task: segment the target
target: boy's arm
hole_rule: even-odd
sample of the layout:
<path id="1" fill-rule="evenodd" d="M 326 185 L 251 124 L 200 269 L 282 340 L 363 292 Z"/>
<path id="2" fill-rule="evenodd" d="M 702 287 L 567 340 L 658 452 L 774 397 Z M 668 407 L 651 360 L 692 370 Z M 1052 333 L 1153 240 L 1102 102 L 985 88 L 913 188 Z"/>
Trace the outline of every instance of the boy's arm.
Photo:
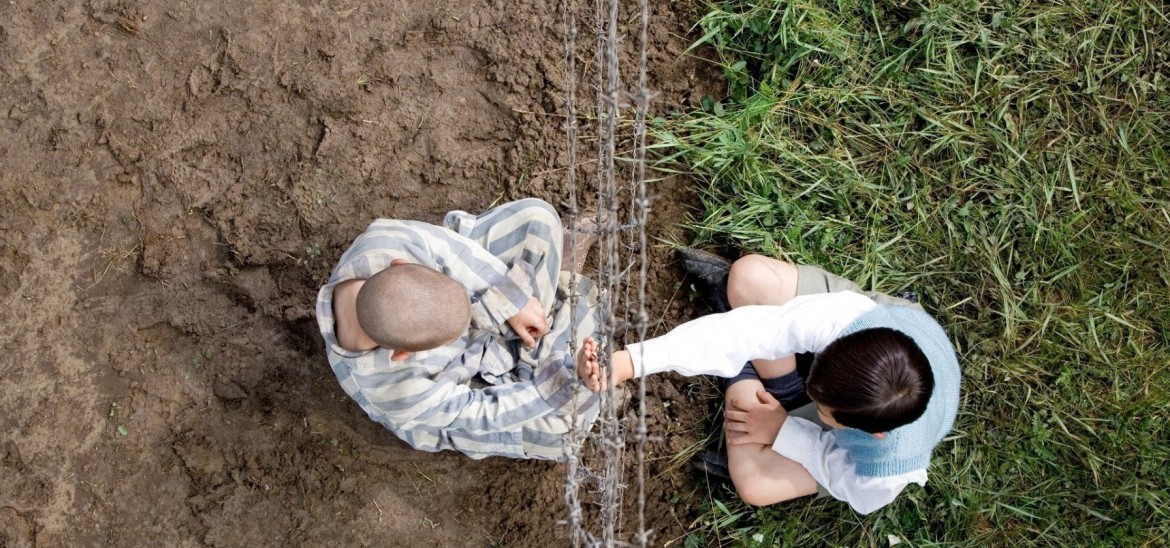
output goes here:
<path id="1" fill-rule="evenodd" d="M 857 475 L 856 466 L 845 449 L 836 444 L 834 431 L 822 431 L 818 425 L 801 418 L 787 416 L 772 447 L 775 452 L 802 465 L 816 481 L 834 497 L 847 503 L 860 514 L 868 514 L 892 502 L 909 483 L 925 484 L 927 478 L 926 469 L 917 470 L 904 474 L 885 477 L 873 477 Z"/>
<path id="2" fill-rule="evenodd" d="M 681 325 L 664 336 L 627 346 L 632 359 L 634 377 L 671 370 L 687 376 L 705 374 L 731 378 L 740 372 L 747 361 L 757 359 L 775 359 L 803 352 L 816 352 L 822 350 L 850 323 L 863 313 L 877 306 L 874 301 L 858 293 L 841 292 L 796 297 L 781 306 L 745 306 L 726 313 L 709 315 Z"/>
<path id="3" fill-rule="evenodd" d="M 385 418 L 402 430 L 424 427 L 466 431 L 473 434 L 518 431 L 527 423 L 556 411 L 569 412 L 575 405 L 582 408 L 589 404 L 589 400 L 574 402 L 576 379 L 572 360 L 566 354 L 558 352 L 549 357 L 536 371 L 532 380 L 474 389 L 442 374 L 432 378 L 422 375 L 364 375 L 354 371 L 354 379 L 368 400 L 374 402 Z"/>

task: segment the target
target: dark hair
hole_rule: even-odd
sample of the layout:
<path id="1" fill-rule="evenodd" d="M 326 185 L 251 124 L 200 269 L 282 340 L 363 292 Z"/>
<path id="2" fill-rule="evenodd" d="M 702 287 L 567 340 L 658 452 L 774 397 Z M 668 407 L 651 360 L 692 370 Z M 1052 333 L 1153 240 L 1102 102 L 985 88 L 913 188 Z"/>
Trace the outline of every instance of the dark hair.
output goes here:
<path id="1" fill-rule="evenodd" d="M 913 422 L 924 414 L 934 387 L 933 374 L 926 356 L 910 337 L 898 330 L 881 327 L 861 330 L 835 340 L 816 356 L 811 366 L 806 384 L 809 396 L 819 404 L 828 407 L 833 418 L 842 425 L 871 433 L 886 432 Z"/>

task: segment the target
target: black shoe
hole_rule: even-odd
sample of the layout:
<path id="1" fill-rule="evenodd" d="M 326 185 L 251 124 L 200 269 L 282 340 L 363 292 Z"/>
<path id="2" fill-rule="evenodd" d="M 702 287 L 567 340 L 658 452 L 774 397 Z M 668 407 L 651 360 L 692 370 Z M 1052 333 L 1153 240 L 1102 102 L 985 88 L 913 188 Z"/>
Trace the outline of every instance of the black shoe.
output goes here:
<path id="1" fill-rule="evenodd" d="M 731 481 L 729 469 L 728 457 L 726 451 L 719 451 L 711 449 L 704 449 L 698 453 L 692 461 L 694 468 L 703 472 L 708 475 Z"/>
<path id="2" fill-rule="evenodd" d="M 908 301 L 912 303 L 919 303 L 919 296 L 917 292 L 909 290 L 898 292 L 891 295 L 894 297 L 903 299 Z"/>
<path id="3" fill-rule="evenodd" d="M 702 292 L 705 299 L 713 310 L 718 313 L 730 311 L 731 307 L 727 295 L 727 285 L 731 262 L 715 254 L 694 248 L 679 248 L 678 253 L 683 261 L 683 268 L 686 273 L 695 277 L 704 285 Z"/>

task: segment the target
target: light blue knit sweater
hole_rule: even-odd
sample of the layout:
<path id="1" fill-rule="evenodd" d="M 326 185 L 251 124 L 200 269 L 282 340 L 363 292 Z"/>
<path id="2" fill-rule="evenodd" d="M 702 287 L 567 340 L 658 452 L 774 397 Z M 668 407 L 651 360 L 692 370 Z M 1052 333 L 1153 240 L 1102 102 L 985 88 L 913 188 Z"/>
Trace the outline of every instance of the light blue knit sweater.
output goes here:
<path id="1" fill-rule="evenodd" d="M 857 473 L 862 476 L 883 477 L 898 475 L 928 467 L 932 450 L 952 428 L 958 409 L 960 385 L 960 372 L 955 350 L 940 325 L 926 313 L 915 307 L 891 305 L 880 305 L 851 322 L 840 335 L 845 336 L 865 329 L 883 327 L 898 330 L 911 338 L 928 358 L 934 378 L 934 388 L 924 415 L 914 422 L 887 432 L 884 439 L 878 439 L 863 431 L 849 428 L 836 430 L 835 435 L 839 445 L 846 449 L 857 465 Z"/>

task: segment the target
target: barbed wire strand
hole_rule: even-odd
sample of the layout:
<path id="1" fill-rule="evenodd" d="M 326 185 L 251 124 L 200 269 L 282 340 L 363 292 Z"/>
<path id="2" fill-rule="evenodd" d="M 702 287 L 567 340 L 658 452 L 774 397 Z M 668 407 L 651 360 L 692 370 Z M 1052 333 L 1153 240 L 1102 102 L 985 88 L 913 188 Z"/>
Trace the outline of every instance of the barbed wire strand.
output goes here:
<path id="1" fill-rule="evenodd" d="M 616 145 L 617 121 L 620 116 L 619 92 L 621 83 L 617 45 L 618 0 L 608 0 L 607 7 L 605 62 L 606 86 L 603 97 L 605 117 L 604 154 L 606 172 L 604 176 L 604 198 L 609 214 L 607 218 L 609 226 L 607 242 L 606 267 L 607 284 L 611 289 L 607 293 L 607 357 L 611 357 L 616 349 L 617 323 L 618 310 L 615 305 L 623 275 L 619 273 L 621 268 L 620 247 L 621 233 L 617 230 L 620 200 L 616 168 Z M 606 451 L 604 486 L 602 494 L 603 542 L 607 547 L 615 545 L 621 521 L 623 492 L 623 466 L 625 441 L 620 424 L 617 393 L 612 383 L 607 383 L 607 395 L 606 418 L 603 445 Z M 607 378 L 612 378 L 612 360 L 607 360 L 609 368 Z"/>
<path id="2" fill-rule="evenodd" d="M 595 124 L 597 149 L 596 167 L 598 252 L 597 265 L 599 361 L 606 378 L 612 378 L 612 358 L 618 333 L 635 331 L 640 341 L 647 333 L 646 288 L 648 268 L 646 226 L 650 209 L 645 186 L 646 119 L 650 97 L 646 84 L 648 8 L 646 0 L 640 0 L 641 22 L 639 41 L 638 89 L 631 95 L 635 109 L 633 158 L 629 184 L 623 189 L 618 187 L 616 152 L 617 131 L 622 106 L 618 48 L 618 0 L 594 0 L 596 96 Z M 650 537 L 645 527 L 645 446 L 647 439 L 644 378 L 639 380 L 638 424 L 636 428 L 638 492 L 638 529 L 633 544 L 618 540 L 622 518 L 624 437 L 618 414 L 618 398 L 612 385 L 603 392 L 596 443 L 604 459 L 600 475 L 581 465 L 580 452 L 588 432 L 581 428 L 575 416 L 564 445 L 567 463 L 565 497 L 569 512 L 568 522 L 573 546 L 607 546 L 628 545 L 647 546 Z M 570 242 L 569 260 L 576 264 L 577 215 L 576 170 L 578 137 L 577 86 L 577 29 L 575 0 L 564 1 L 566 87 L 567 176 Z M 597 484 L 601 535 L 593 536 L 586 526 L 580 498 L 581 480 Z M 622 190 L 630 192 L 632 222 L 620 223 L 619 210 Z M 630 295 L 633 285 L 629 279 L 637 271 L 636 313 Z M 570 283 L 570 306 L 575 310 L 578 297 L 574 281 Z M 576 355 L 576 322 L 573 318 L 571 351 Z M 637 228 L 625 245 L 621 245 L 622 233 Z M 623 293 L 620 324 L 616 297 Z M 624 269 L 621 251 L 630 251 Z M 579 402 L 574 397 L 574 415 Z"/>
<path id="3" fill-rule="evenodd" d="M 565 129 L 567 142 L 566 183 L 568 190 L 568 227 L 569 235 L 568 264 L 574 266 L 578 263 L 577 250 L 577 223 L 578 211 L 576 191 L 576 160 L 577 130 L 576 89 L 577 84 L 576 61 L 576 44 L 577 32 L 575 0 L 566 0 L 562 19 L 565 25 L 564 57 L 566 70 Z M 571 410 L 570 428 L 565 438 L 563 447 L 566 459 L 565 502 L 569 512 L 568 520 L 572 546 L 578 548 L 584 543 L 585 537 L 582 521 L 583 515 L 580 502 L 578 481 L 580 461 L 580 451 L 587 434 L 578 422 L 580 406 L 579 391 L 574 389 Z M 576 276 L 570 276 L 569 298 L 570 314 L 570 351 L 575 360 L 578 352 L 577 338 L 578 324 L 576 314 L 578 301 Z"/>
<path id="4" fill-rule="evenodd" d="M 650 209 L 646 188 L 646 126 L 650 97 L 647 85 L 647 51 L 649 10 L 647 0 L 640 0 L 639 58 L 635 106 L 634 193 L 634 210 L 639 227 L 638 234 L 638 252 L 640 256 L 640 270 L 638 278 L 638 311 L 635 321 L 638 341 L 645 341 L 647 333 L 649 320 L 646 305 L 646 290 L 648 271 L 646 228 Z M 647 441 L 646 412 L 646 378 L 641 376 L 638 383 L 639 395 L 638 425 L 636 435 L 638 499 L 638 530 L 636 539 L 637 545 L 644 548 L 648 545 L 650 532 L 646 529 L 645 516 L 645 446 Z"/>

